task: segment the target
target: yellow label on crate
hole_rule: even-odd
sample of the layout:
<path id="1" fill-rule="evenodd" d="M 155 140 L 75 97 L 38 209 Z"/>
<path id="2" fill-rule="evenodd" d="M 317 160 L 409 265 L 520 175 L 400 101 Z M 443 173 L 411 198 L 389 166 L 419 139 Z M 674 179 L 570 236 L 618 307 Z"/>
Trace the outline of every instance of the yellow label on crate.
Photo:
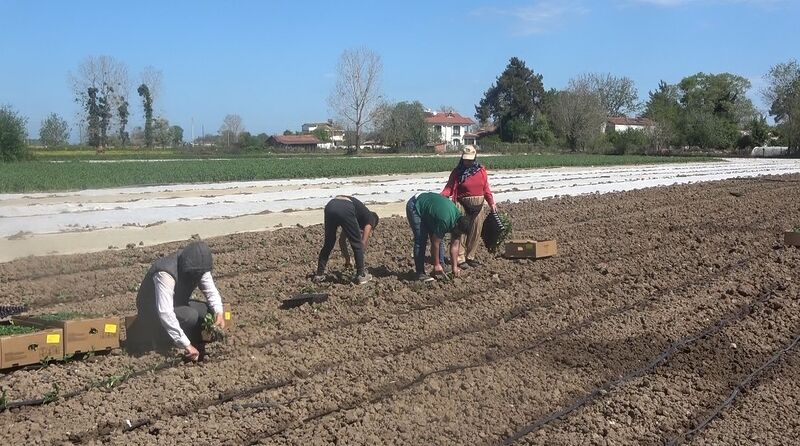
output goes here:
<path id="1" fill-rule="evenodd" d="M 224 313 L 224 319 L 227 320 L 231 320 L 231 312 L 227 311 L 225 312 Z"/>
<path id="2" fill-rule="evenodd" d="M 115 324 L 105 324 L 105 325 L 104 329 L 105 333 L 116 333 L 117 331 L 117 325 Z"/>
<path id="3" fill-rule="evenodd" d="M 46 343 L 51 344 L 57 344 L 61 342 L 60 338 L 60 334 L 55 333 L 57 334 L 48 334 L 46 337 Z"/>

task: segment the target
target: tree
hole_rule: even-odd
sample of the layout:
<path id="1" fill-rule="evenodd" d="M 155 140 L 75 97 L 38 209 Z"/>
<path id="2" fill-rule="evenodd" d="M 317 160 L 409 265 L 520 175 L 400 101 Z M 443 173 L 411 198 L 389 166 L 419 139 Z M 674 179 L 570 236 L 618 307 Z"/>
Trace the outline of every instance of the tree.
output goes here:
<path id="1" fill-rule="evenodd" d="M 89 146 L 99 148 L 101 144 L 101 140 L 100 117 L 101 113 L 97 98 L 98 88 L 90 87 L 87 91 L 87 98 L 85 103 L 87 126 L 87 137 Z"/>
<path id="2" fill-rule="evenodd" d="M 776 129 L 791 152 L 800 152 L 800 65 L 795 59 L 773 66 L 765 77 L 768 86 L 762 90 L 763 97 L 770 105 L 770 115 L 774 117 L 777 125 Z"/>
<path id="3" fill-rule="evenodd" d="M 634 115 L 638 112 L 641 107 L 638 101 L 638 93 L 634 81 L 627 77 L 618 77 L 608 73 L 586 73 L 570 81 L 576 88 L 585 89 L 593 93 L 598 97 L 607 117 Z"/>
<path id="4" fill-rule="evenodd" d="M 659 123 L 666 122 L 675 125 L 678 121 L 681 110 L 680 99 L 680 95 L 677 86 L 668 84 L 662 80 L 655 91 L 650 91 L 648 101 L 646 102 L 644 116 Z"/>
<path id="5" fill-rule="evenodd" d="M 176 147 L 183 144 L 183 135 L 184 133 L 183 128 L 177 125 L 174 125 L 169 128 L 170 138 L 170 143 L 172 147 Z"/>
<path id="6" fill-rule="evenodd" d="M 766 119 L 762 114 L 757 117 L 753 118 L 749 126 L 750 135 L 752 142 L 754 146 L 761 146 L 765 144 L 769 138 L 770 127 Z"/>
<path id="7" fill-rule="evenodd" d="M 27 134 L 26 129 L 27 119 L 21 116 L 8 105 L 0 107 L 0 160 L 7 162 L 22 160 L 27 159 L 29 155 L 27 144 Z"/>
<path id="8" fill-rule="evenodd" d="M 169 122 L 166 118 L 159 117 L 154 120 L 153 125 L 153 135 L 157 144 L 163 148 L 167 147 L 171 145 L 173 135 L 172 135 Z"/>
<path id="9" fill-rule="evenodd" d="M 160 98 L 162 92 L 163 74 L 161 70 L 158 70 L 152 66 L 146 66 L 142 71 L 140 75 L 141 83 L 147 86 L 150 93 L 151 98 L 154 103 Z"/>
<path id="10" fill-rule="evenodd" d="M 229 114 L 225 116 L 219 132 L 228 147 L 232 143 L 238 143 L 238 138 L 241 132 L 245 131 L 242 119 L 238 114 Z"/>
<path id="11" fill-rule="evenodd" d="M 530 132 L 530 125 L 540 120 L 536 115 L 542 112 L 543 99 L 545 94 L 541 75 L 534 73 L 531 69 L 527 68 L 524 61 L 512 56 L 507 66 L 491 87 L 487 90 L 477 106 L 475 115 L 481 124 L 486 124 L 491 118 L 500 128 L 500 136 L 503 141 L 510 142 L 522 139 L 520 134 Z"/>
<path id="12" fill-rule="evenodd" d="M 348 127 L 352 126 L 354 133 L 354 153 L 359 150 L 362 131 L 373 121 L 375 111 L 381 99 L 381 77 L 383 68 L 381 58 L 376 52 L 364 47 L 344 51 L 340 57 L 337 68 L 337 79 L 333 90 L 328 100 L 330 106 L 341 119 L 348 123 Z"/>
<path id="13" fill-rule="evenodd" d="M 98 112 L 96 119 L 96 126 L 90 126 L 90 144 L 92 140 L 91 135 L 95 133 L 94 147 L 105 146 L 112 122 L 112 111 L 117 111 L 122 101 L 126 101 L 129 94 L 129 82 L 127 65 L 109 56 L 89 56 L 80 63 L 76 72 L 69 74 L 69 78 L 75 97 L 75 101 L 82 107 L 79 116 L 81 122 L 89 120 L 88 112 L 91 108 Z M 88 102 L 92 100 L 89 90 L 93 92 L 95 104 L 100 109 L 94 109 Z"/>
<path id="14" fill-rule="evenodd" d="M 383 144 L 394 148 L 409 147 L 423 147 L 430 141 L 430 131 L 425 119 L 425 109 L 419 101 L 414 102 L 402 102 L 392 105 L 383 105 L 377 117 L 376 126 L 378 136 Z"/>
<path id="15" fill-rule="evenodd" d="M 145 119 L 144 134 L 144 138 L 146 147 L 152 147 L 154 138 L 153 135 L 153 104 L 148 85 L 142 84 L 138 87 L 137 92 L 142 99 Z"/>
<path id="16" fill-rule="evenodd" d="M 571 89 L 555 93 L 550 108 L 550 117 L 557 132 L 566 142 L 568 146 L 572 151 L 589 148 L 599 137 L 602 124 L 606 117 L 603 107 L 597 95 L 586 89 L 573 86 Z"/>
<path id="17" fill-rule="evenodd" d="M 749 80 L 741 76 L 728 73 L 714 74 L 707 74 L 701 72 L 681 80 L 678 85 L 680 93 L 680 101 L 686 111 L 696 113 L 700 112 L 709 113 L 725 121 L 738 126 L 746 124 L 755 116 L 755 108 L 746 94 L 751 85 Z"/>
<path id="18" fill-rule="evenodd" d="M 69 138 L 69 127 L 67 122 L 56 113 L 52 113 L 42 122 L 39 134 L 41 142 L 44 146 L 49 148 L 66 145 Z"/>
<path id="19" fill-rule="evenodd" d="M 128 122 L 129 114 L 128 108 L 129 104 L 127 100 L 123 98 L 118 107 L 117 110 L 120 125 L 119 126 L 118 134 L 120 143 L 123 147 L 128 143 L 129 137 L 126 127 Z"/>

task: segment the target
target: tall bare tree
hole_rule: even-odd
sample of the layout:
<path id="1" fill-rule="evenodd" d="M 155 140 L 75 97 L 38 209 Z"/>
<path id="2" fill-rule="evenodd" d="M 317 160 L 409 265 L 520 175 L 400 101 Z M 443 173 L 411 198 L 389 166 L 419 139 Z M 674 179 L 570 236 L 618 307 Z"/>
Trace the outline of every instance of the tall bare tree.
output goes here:
<path id="1" fill-rule="evenodd" d="M 89 94 L 90 89 L 94 89 L 96 100 L 104 102 L 108 110 L 118 110 L 119 106 L 128 99 L 130 86 L 127 67 L 125 63 L 110 56 L 89 56 L 80 63 L 77 70 L 69 73 L 69 81 L 75 97 L 75 101 L 81 106 L 78 116 L 81 123 L 85 122 L 89 117 L 87 112 L 90 99 Z M 98 129 L 101 134 L 107 134 L 111 123 L 111 115 L 101 123 L 102 128 Z M 101 140 L 99 145 L 105 145 L 105 141 Z"/>
<path id="2" fill-rule="evenodd" d="M 635 86 L 634 81 L 627 77 L 618 77 L 608 73 L 586 73 L 575 78 L 570 81 L 570 87 L 573 91 L 582 90 L 586 90 L 596 95 L 600 102 L 603 109 L 608 117 L 631 115 L 635 115 L 641 108 L 638 96 L 638 92 Z"/>
<path id="3" fill-rule="evenodd" d="M 152 101 L 157 102 L 163 92 L 162 88 L 163 86 L 163 72 L 152 66 L 146 66 L 142 71 L 140 77 L 141 83 L 147 86 L 149 90 Z"/>
<path id="4" fill-rule="evenodd" d="M 237 143 L 239 136 L 244 130 L 242 118 L 236 114 L 229 114 L 224 117 L 223 123 L 219 131 L 220 135 L 229 147 L 231 142 Z"/>
<path id="5" fill-rule="evenodd" d="M 550 105 L 549 115 L 558 134 L 564 138 L 572 151 L 588 148 L 600 134 L 602 124 L 606 116 L 599 97 L 593 92 L 588 89 L 577 86 L 571 82 L 571 87 L 565 91 L 559 91 L 555 93 Z"/>
<path id="6" fill-rule="evenodd" d="M 381 79 L 383 66 L 380 55 L 365 47 L 360 47 L 353 49 L 345 50 L 340 57 L 337 68 L 337 79 L 333 90 L 328 100 L 330 106 L 342 121 L 346 122 L 354 131 L 355 152 L 359 150 L 362 131 L 373 121 L 375 111 L 381 100 Z"/>

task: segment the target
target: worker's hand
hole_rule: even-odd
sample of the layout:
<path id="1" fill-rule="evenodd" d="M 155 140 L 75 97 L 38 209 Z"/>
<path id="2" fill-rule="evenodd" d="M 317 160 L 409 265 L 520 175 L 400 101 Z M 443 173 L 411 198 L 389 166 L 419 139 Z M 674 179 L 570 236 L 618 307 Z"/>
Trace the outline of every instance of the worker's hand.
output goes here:
<path id="1" fill-rule="evenodd" d="M 185 357 L 190 360 L 193 361 L 198 361 L 200 354 L 200 353 L 194 346 L 190 345 L 186 347 L 185 352 Z"/>
<path id="2" fill-rule="evenodd" d="M 434 266 L 434 272 L 436 273 L 440 273 L 444 274 L 444 270 L 441 264 L 439 264 Z"/>
<path id="3" fill-rule="evenodd" d="M 457 277 L 459 277 L 461 273 L 461 269 L 454 263 L 452 267 L 452 273 L 454 278 Z"/>
<path id="4" fill-rule="evenodd" d="M 222 329 L 226 328 L 225 327 L 224 312 L 220 312 L 215 315 L 216 320 L 215 321 L 215 325 Z"/>
<path id="5" fill-rule="evenodd" d="M 492 212 L 497 213 L 498 211 L 497 205 L 495 203 L 491 208 Z"/>

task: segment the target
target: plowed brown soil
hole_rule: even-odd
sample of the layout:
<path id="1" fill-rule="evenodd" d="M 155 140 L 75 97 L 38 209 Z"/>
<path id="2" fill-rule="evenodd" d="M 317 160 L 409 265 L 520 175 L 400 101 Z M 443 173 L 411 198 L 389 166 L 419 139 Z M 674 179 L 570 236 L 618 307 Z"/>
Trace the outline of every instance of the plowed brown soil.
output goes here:
<path id="1" fill-rule="evenodd" d="M 426 285 L 409 282 L 411 235 L 404 219 L 383 219 L 366 256 L 375 280 L 360 288 L 344 279 L 341 259 L 331 260 L 331 281 L 311 286 L 308 275 L 314 267 L 322 236 L 321 226 L 229 236 L 208 240 L 215 253 L 215 278 L 225 301 L 233 305 L 235 322 L 227 343 L 209 346 L 210 360 L 200 364 L 177 364 L 146 372 L 168 359 L 154 352 L 138 358 L 118 353 L 0 375 L 7 402 L 40 398 L 58 388 L 58 398 L 48 404 L 10 409 L 0 413 L 0 436 L 4 444 L 240 444 L 317 445 L 663 444 L 672 440 L 697 444 L 793 444 L 800 432 L 797 375 L 799 352 L 791 348 L 739 393 L 737 398 L 697 432 L 688 433 L 715 412 L 741 382 L 800 334 L 800 250 L 782 245 L 782 232 L 800 223 L 800 175 L 668 187 L 631 192 L 506 205 L 517 236 L 558 239 L 559 255 L 543 261 L 510 261 L 481 252 L 483 266 L 452 282 Z M 180 247 L 180 243 L 94 254 L 24 259 L 0 265 L 0 304 L 26 302 L 36 312 L 69 310 L 123 315 L 133 313 L 136 289 L 151 260 Z M 280 300 L 301 291 L 330 293 L 324 304 L 280 310 Z"/>

